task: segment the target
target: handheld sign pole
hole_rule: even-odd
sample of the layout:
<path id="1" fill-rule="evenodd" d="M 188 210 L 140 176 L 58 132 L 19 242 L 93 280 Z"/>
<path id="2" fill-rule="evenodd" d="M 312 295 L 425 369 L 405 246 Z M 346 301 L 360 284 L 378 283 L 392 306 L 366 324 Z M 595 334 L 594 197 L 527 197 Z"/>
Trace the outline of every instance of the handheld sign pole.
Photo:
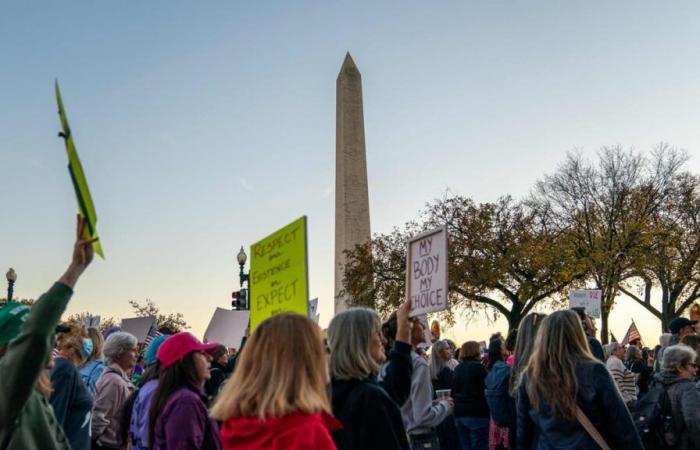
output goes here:
<path id="1" fill-rule="evenodd" d="M 410 316 L 414 317 L 431 312 L 446 310 L 448 306 L 448 235 L 446 225 L 418 235 L 408 240 L 407 247 L 406 293 L 412 304 Z"/>
<path id="2" fill-rule="evenodd" d="M 97 218 L 94 206 L 83 170 L 73 139 L 61 97 L 58 80 L 55 80 L 55 93 L 62 130 L 58 135 L 64 139 L 69 162 L 68 167 L 80 211 L 80 215 L 86 219 L 85 239 L 95 239 L 92 245 L 94 252 L 104 259 L 103 251 L 97 233 L 96 226 Z"/>

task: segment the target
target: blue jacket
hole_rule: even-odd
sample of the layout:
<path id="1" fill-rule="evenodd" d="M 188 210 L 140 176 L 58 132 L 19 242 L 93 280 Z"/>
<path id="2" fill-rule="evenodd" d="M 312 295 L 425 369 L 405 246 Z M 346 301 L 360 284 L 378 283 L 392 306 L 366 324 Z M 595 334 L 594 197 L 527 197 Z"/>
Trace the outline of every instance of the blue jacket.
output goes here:
<path id="1" fill-rule="evenodd" d="M 631 416 L 621 397 L 612 377 L 604 365 L 596 361 L 586 361 L 579 364 L 576 370 L 578 384 L 577 403 L 612 449 L 643 450 L 642 444 L 638 436 Z M 524 373 L 518 392 L 517 407 L 517 450 L 543 450 L 558 449 L 581 450 L 599 450 L 598 446 L 578 421 L 563 420 L 554 416 L 550 408 L 542 398 L 540 402 L 540 411 L 536 411 L 531 405 L 526 390 L 528 382 L 527 377 Z"/>

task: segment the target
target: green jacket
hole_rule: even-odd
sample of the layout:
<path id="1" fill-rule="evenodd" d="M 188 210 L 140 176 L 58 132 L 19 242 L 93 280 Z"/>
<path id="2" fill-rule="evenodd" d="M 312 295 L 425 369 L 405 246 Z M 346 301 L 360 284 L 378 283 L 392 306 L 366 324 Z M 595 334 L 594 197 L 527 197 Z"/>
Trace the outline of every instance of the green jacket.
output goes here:
<path id="1" fill-rule="evenodd" d="M 70 446 L 64 433 L 57 421 L 52 408 L 46 399 L 33 388 L 37 379 L 46 366 L 53 344 L 54 330 L 61 317 L 72 294 L 72 290 L 68 286 L 57 282 L 35 303 L 18 337 L 10 343 L 5 354 L 0 360 L 0 449 L 15 450 L 70 450 Z"/>

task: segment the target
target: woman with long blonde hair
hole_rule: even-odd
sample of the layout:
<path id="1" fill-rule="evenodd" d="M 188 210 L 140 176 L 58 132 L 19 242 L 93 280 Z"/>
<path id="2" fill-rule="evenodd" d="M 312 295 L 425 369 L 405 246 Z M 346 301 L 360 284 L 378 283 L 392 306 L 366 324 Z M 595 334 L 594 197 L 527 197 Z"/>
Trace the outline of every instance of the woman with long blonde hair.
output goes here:
<path id="1" fill-rule="evenodd" d="M 253 449 L 280 450 L 285 449 L 332 450 L 336 448 L 329 433 L 340 426 L 331 416 L 331 407 L 326 387 L 329 381 L 328 361 L 321 330 L 314 322 L 305 316 L 289 313 L 274 315 L 260 324 L 247 342 L 232 378 L 225 385 L 211 410 L 211 417 L 223 422 L 220 434 L 223 448 L 240 450 Z"/>
<path id="2" fill-rule="evenodd" d="M 555 312 L 544 319 L 536 337 L 533 352 L 521 379 L 517 404 L 517 449 L 600 449 L 596 441 L 604 440 L 611 449 L 643 449 L 630 415 L 610 374 L 604 365 L 595 359 L 591 352 L 579 318 L 575 312 L 569 310 Z"/>

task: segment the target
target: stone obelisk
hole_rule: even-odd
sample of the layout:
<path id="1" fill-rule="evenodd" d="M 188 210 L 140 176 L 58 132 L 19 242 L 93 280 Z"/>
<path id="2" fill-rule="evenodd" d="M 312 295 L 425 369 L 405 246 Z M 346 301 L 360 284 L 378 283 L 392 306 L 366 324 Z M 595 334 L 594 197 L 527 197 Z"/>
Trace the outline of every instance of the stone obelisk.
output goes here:
<path id="1" fill-rule="evenodd" d="M 361 75 L 351 56 L 347 53 L 339 73 L 336 84 L 336 176 L 335 199 L 335 314 L 348 308 L 348 295 L 342 295 L 345 257 L 344 251 L 354 249 L 356 245 L 368 242 L 371 238 L 364 125 Z"/>

